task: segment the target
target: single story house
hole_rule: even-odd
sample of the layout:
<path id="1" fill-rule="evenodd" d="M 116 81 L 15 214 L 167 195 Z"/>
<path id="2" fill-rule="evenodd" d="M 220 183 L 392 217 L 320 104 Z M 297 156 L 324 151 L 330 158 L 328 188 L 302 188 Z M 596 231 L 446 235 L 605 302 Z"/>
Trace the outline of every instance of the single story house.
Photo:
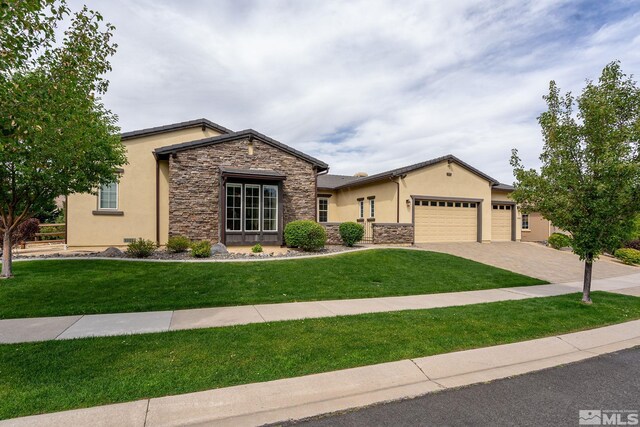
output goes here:
<path id="1" fill-rule="evenodd" d="M 520 241 L 522 217 L 508 195 L 513 189 L 451 155 L 370 176 L 361 173 L 354 176 L 330 175 L 326 163 L 251 129 L 235 132 L 205 119 L 179 123 L 124 133 L 120 136 L 127 150 L 128 164 L 121 167 L 119 181 L 98 189 L 96 194 L 74 194 L 67 197 L 67 244 L 72 247 L 122 246 L 137 238 L 150 239 L 162 245 L 173 235 L 184 235 L 195 240 L 208 240 L 229 245 L 282 245 L 284 225 L 299 219 L 317 220 L 327 228 L 330 242 L 338 242 L 337 226 L 343 221 L 360 221 L 366 228 L 366 241 L 378 243 L 460 242 Z"/>

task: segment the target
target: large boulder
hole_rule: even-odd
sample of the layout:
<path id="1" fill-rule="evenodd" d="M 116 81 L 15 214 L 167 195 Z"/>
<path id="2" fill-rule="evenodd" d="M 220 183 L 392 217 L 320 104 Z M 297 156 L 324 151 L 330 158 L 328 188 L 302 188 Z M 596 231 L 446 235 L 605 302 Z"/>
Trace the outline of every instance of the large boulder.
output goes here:
<path id="1" fill-rule="evenodd" d="M 224 244 L 220 243 L 217 243 L 211 247 L 211 255 L 222 254 L 228 254 L 228 252 L 227 248 Z"/>
<path id="2" fill-rule="evenodd" d="M 120 257 L 124 257 L 124 253 L 119 249 L 115 247 L 109 247 L 103 251 L 98 254 L 99 256 L 104 257 L 114 257 L 112 258 Z"/>

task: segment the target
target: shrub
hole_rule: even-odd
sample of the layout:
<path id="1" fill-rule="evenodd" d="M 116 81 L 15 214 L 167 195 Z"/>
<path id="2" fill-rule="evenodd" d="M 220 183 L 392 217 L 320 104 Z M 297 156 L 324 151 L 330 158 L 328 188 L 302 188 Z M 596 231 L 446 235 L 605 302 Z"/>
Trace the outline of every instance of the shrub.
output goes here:
<path id="1" fill-rule="evenodd" d="M 548 239 L 548 245 L 555 249 L 561 249 L 565 247 L 570 247 L 572 244 L 572 240 L 570 236 L 560 233 L 553 233 Z"/>
<path id="2" fill-rule="evenodd" d="M 259 242 L 258 244 L 254 245 L 251 249 L 252 252 L 255 253 L 261 253 L 263 252 L 263 248 Z"/>
<path id="3" fill-rule="evenodd" d="M 157 247 L 156 243 L 150 240 L 140 238 L 128 244 L 126 252 L 129 255 L 136 258 L 145 258 L 150 256 L 154 252 Z"/>
<path id="4" fill-rule="evenodd" d="M 300 220 L 291 222 L 286 225 L 284 233 L 285 241 L 288 246 L 301 248 L 306 251 L 311 251 L 323 248 L 326 242 L 326 232 L 323 226 L 313 221 L 307 220 Z"/>
<path id="5" fill-rule="evenodd" d="M 35 238 L 35 234 L 39 232 L 39 227 L 40 221 L 36 218 L 30 218 L 21 223 L 12 231 L 11 236 L 13 246 L 22 242 L 31 241 Z M 4 237 L 4 233 L 0 233 L 0 248 L 3 243 Z"/>
<path id="6" fill-rule="evenodd" d="M 632 240 L 625 243 L 624 248 L 629 248 L 637 250 L 640 250 L 640 239 L 634 239 L 636 240 Z"/>
<path id="7" fill-rule="evenodd" d="M 166 247 L 168 251 L 176 253 L 185 252 L 191 245 L 191 240 L 184 236 L 174 236 L 169 238 L 167 242 Z"/>
<path id="8" fill-rule="evenodd" d="M 364 235 L 364 226 L 355 222 L 345 222 L 339 225 L 339 230 L 340 236 L 343 242 L 346 246 L 351 247 L 355 244 L 363 239 Z"/>
<path id="9" fill-rule="evenodd" d="M 626 264 L 631 265 L 635 265 L 640 264 L 640 250 L 629 248 L 623 248 L 616 250 L 614 256 L 621 261 Z"/>
<path id="10" fill-rule="evenodd" d="M 191 246 L 191 252 L 194 257 L 199 258 L 207 258 L 211 256 L 211 242 L 204 240 L 202 241 L 193 242 Z"/>

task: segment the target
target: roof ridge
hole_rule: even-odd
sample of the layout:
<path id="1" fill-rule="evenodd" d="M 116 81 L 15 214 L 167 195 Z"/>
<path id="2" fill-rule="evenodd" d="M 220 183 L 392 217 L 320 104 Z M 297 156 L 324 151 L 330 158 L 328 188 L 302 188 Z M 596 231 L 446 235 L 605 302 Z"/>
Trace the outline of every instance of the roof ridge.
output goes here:
<path id="1" fill-rule="evenodd" d="M 252 129 L 246 129 L 240 131 L 189 141 L 170 145 L 156 148 L 153 152 L 157 155 L 166 154 L 216 143 L 238 139 L 246 136 L 256 138 L 266 143 L 289 153 L 323 169 L 328 169 L 328 165 L 324 162 L 318 159 L 291 147 Z"/>
<path id="2" fill-rule="evenodd" d="M 121 133 L 120 135 L 123 140 L 146 136 L 184 129 L 199 126 L 204 126 L 222 133 L 227 134 L 233 133 L 233 131 L 209 120 L 205 118 L 201 118 L 164 125 L 140 129 Z"/>
<path id="3" fill-rule="evenodd" d="M 336 186 L 335 189 L 342 188 L 346 188 L 352 186 L 375 181 L 382 178 L 398 176 L 421 168 L 439 163 L 446 160 L 450 160 L 455 162 L 474 173 L 481 176 L 494 185 L 499 184 L 499 181 L 484 173 L 451 154 L 445 155 L 421 162 L 416 163 L 406 166 L 393 169 L 375 174 Z"/>

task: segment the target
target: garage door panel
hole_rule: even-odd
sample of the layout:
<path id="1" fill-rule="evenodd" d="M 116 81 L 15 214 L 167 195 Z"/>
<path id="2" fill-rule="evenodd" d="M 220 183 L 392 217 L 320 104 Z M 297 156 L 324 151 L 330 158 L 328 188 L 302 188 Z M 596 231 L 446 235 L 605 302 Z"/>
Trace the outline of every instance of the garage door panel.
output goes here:
<path id="1" fill-rule="evenodd" d="M 464 204 L 468 207 L 463 207 L 462 203 L 456 203 L 460 206 L 432 206 L 427 202 L 422 202 L 426 204 L 414 205 L 415 225 L 415 243 L 468 241 L 473 242 L 477 241 L 477 207 L 470 207 L 469 203 Z"/>
<path id="2" fill-rule="evenodd" d="M 507 205 L 493 204 L 492 209 L 492 241 L 508 241 L 512 240 L 512 206 Z"/>

